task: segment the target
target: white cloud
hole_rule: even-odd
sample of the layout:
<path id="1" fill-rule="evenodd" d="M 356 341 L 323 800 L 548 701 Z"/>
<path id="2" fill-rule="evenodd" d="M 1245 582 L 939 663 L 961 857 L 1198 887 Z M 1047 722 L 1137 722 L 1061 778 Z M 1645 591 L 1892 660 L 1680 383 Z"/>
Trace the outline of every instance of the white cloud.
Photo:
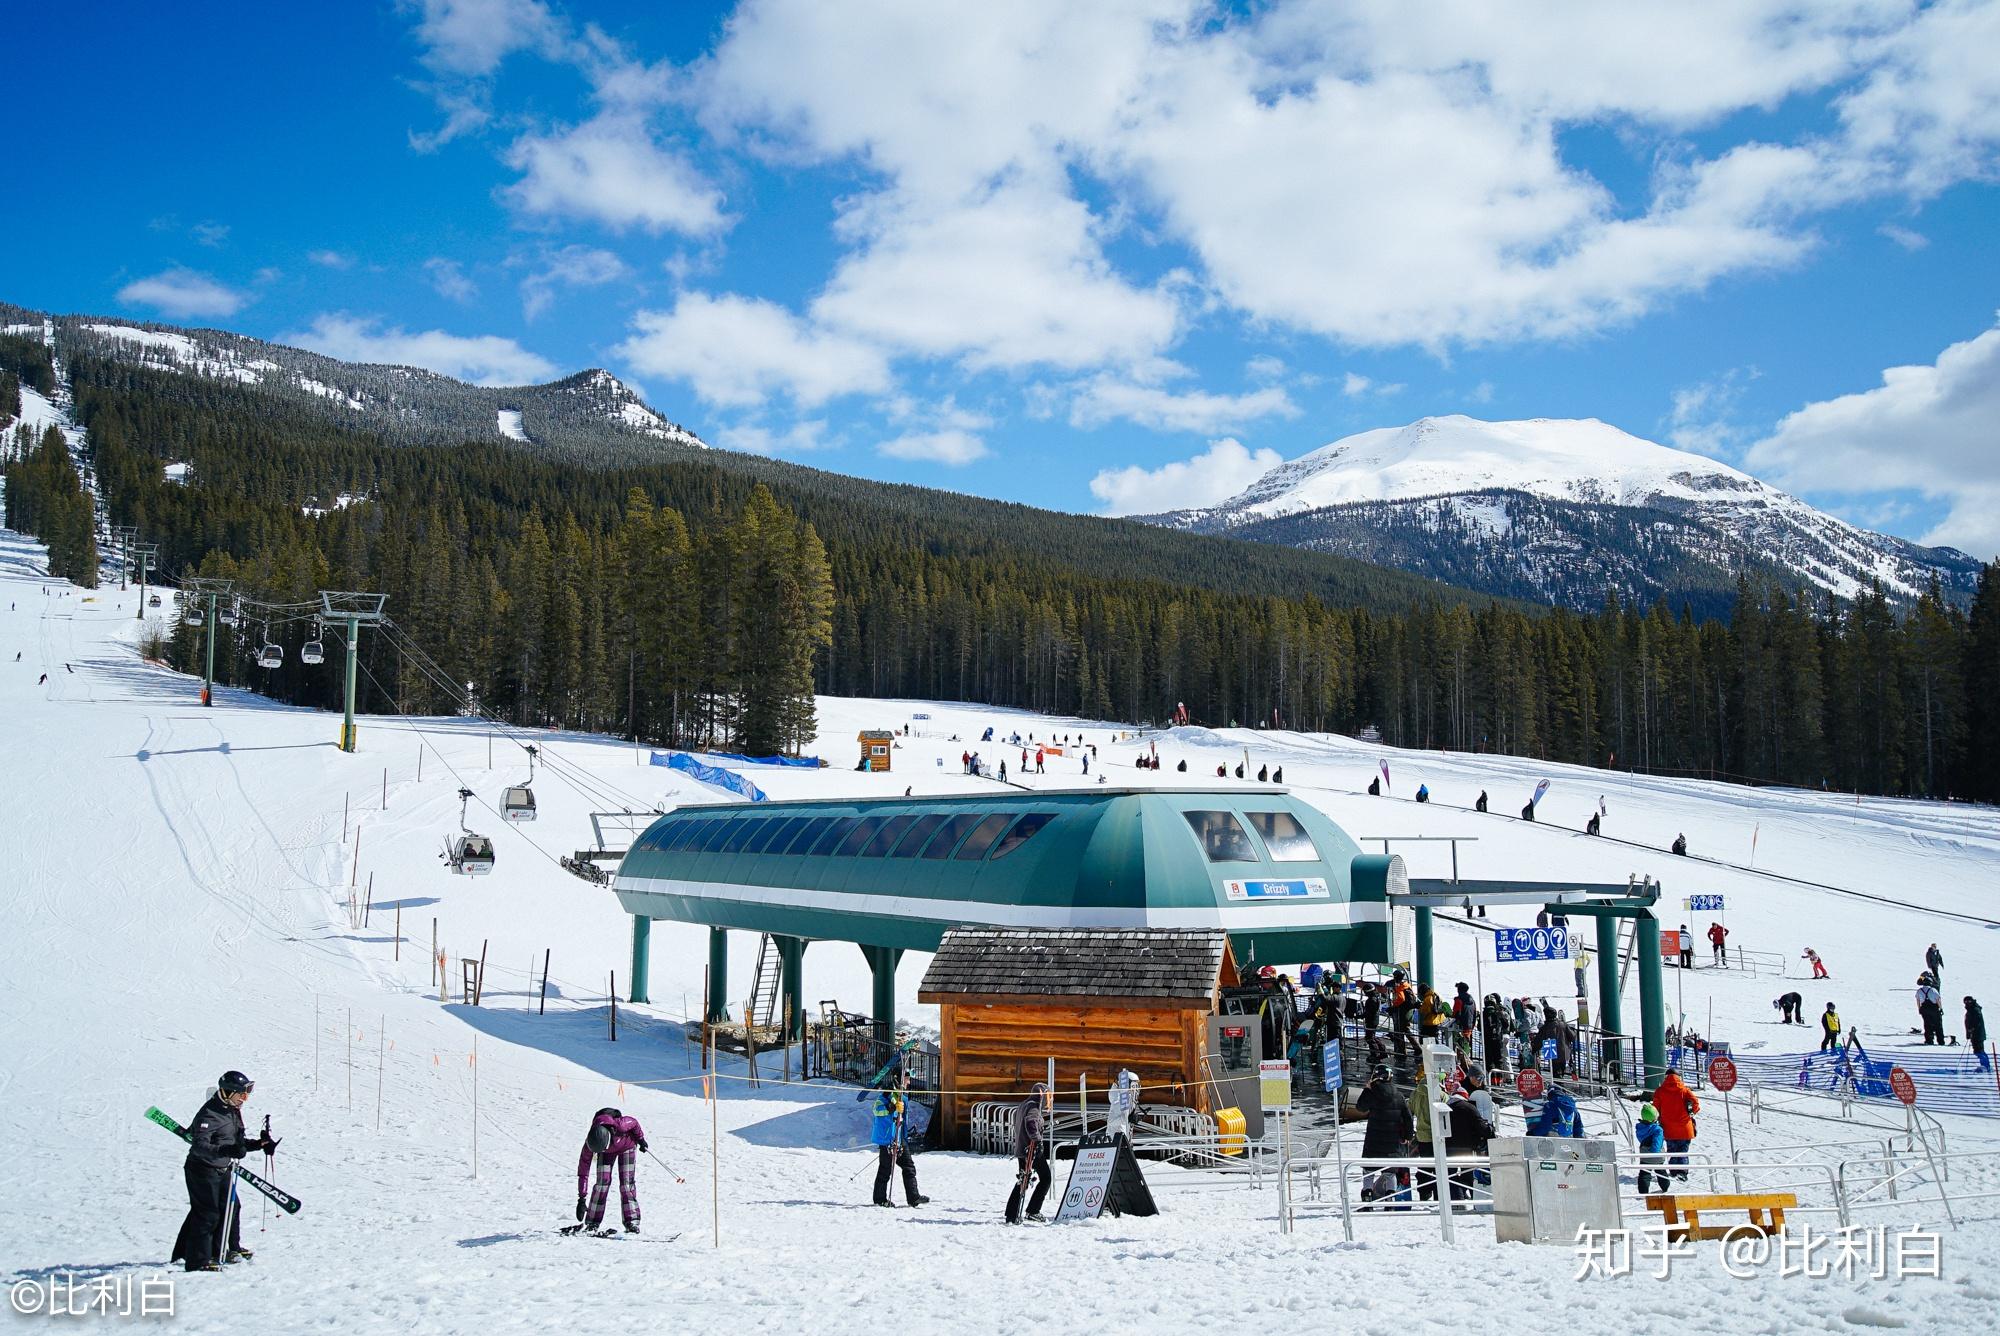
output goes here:
<path id="1" fill-rule="evenodd" d="M 524 49 L 554 49 L 559 43 L 562 27 L 540 0 L 422 0 L 416 36 L 425 49 L 424 62 L 442 73 L 478 77 L 489 75 L 511 54 Z"/>
<path id="2" fill-rule="evenodd" d="M 930 357 L 957 357 L 973 368 L 1048 365 L 1071 368 L 1142 361 L 1155 355 L 1175 338 L 1179 314 L 1173 297 L 1162 288 L 1143 289 L 1119 277 L 1100 251 L 1096 224 L 1086 206 L 1044 183 L 1013 180 L 945 205 L 901 194 L 854 203 L 840 220 L 839 234 L 860 246 L 843 260 L 812 308 L 815 319 L 880 343 Z"/>
<path id="3" fill-rule="evenodd" d="M 905 460 L 933 462 L 955 467 L 967 465 L 986 456 L 988 451 L 982 438 L 964 430 L 946 429 L 942 431 L 906 434 L 882 443 L 876 448 L 881 455 Z"/>
<path id="4" fill-rule="evenodd" d="M 352 257 L 331 249 L 318 249 L 307 252 L 307 259 L 313 264 L 328 268 L 343 270 L 352 267 L 354 261 Z"/>
<path id="5" fill-rule="evenodd" d="M 1341 388 L 1342 395 L 1349 398 L 1360 398 L 1364 397 L 1387 398 L 1400 393 L 1405 387 L 1402 382 L 1382 383 L 1355 372 L 1347 372 L 1344 377 Z"/>
<path id="6" fill-rule="evenodd" d="M 641 372 L 688 380 L 702 400 L 721 406 L 755 407 L 780 392 L 807 408 L 850 393 L 879 394 L 891 386 L 887 360 L 877 348 L 842 335 L 817 329 L 776 303 L 729 294 L 682 293 L 671 311 L 641 311 L 634 316 L 631 336 L 615 350 Z"/>
<path id="7" fill-rule="evenodd" d="M 2000 327 L 1946 348 L 1933 364 L 1888 368 L 1877 388 L 1807 405 L 1781 421 L 1771 435 L 1750 448 L 1746 466 L 1773 481 L 1798 490 L 1857 495 L 1911 490 L 1949 503 L 1948 514 L 1921 541 L 1955 546 L 1985 560 L 2000 556 L 2000 402 Z"/>
<path id="8" fill-rule="evenodd" d="M 831 447 L 835 442 L 830 438 L 828 424 L 819 418 L 794 422 L 781 429 L 754 422 L 739 423 L 720 428 L 714 442 L 728 449 L 769 456 L 788 454 L 807 453 Z"/>
<path id="9" fill-rule="evenodd" d="M 1754 367 L 1731 369 L 1712 379 L 1674 390 L 1667 426 L 1667 439 L 1674 447 L 1716 458 L 1731 458 L 1745 436 L 1734 415 L 1747 384 L 1762 374 Z"/>
<path id="10" fill-rule="evenodd" d="M 1495 397 L 1496 387 L 1492 381 L 1488 380 L 1480 382 L 1467 392 L 1466 398 L 1472 403 L 1482 405 L 1491 403 Z"/>
<path id="11" fill-rule="evenodd" d="M 520 284 L 525 319 L 532 320 L 553 303 L 559 287 L 574 288 L 600 286 L 620 280 L 630 272 L 618 256 L 606 250 L 580 245 L 571 245 L 543 253 L 536 268 Z"/>
<path id="12" fill-rule="evenodd" d="M 1177 393 L 1154 386 L 1136 384 L 1101 375 L 1080 388 L 1071 404 L 1070 423 L 1084 429 L 1121 418 L 1153 429 L 1211 435 L 1266 417 L 1297 417 L 1300 411 L 1282 387 L 1270 386 L 1239 395 L 1217 394 L 1196 390 Z"/>
<path id="13" fill-rule="evenodd" d="M 547 134 L 527 134 L 516 140 L 505 159 L 522 177 L 504 193 L 523 213 L 597 221 L 617 231 L 635 227 L 654 234 L 669 231 L 700 237 L 723 230 L 729 221 L 722 212 L 722 195 L 681 156 L 661 147 L 640 114 L 607 111 L 576 127 Z"/>
<path id="14" fill-rule="evenodd" d="M 250 296 L 225 285 L 209 275 L 178 266 L 127 284 L 118 291 L 117 298 L 122 302 L 149 306 L 169 316 L 178 318 L 231 316 L 249 302 Z"/>
<path id="15" fill-rule="evenodd" d="M 1272 355 L 1262 354 L 1250 358 L 1245 367 L 1245 374 L 1252 380 L 1261 383 L 1273 383 L 1283 378 L 1287 370 L 1284 361 Z"/>
<path id="16" fill-rule="evenodd" d="M 1137 465 L 1099 472 L 1090 483 L 1091 492 L 1105 503 L 1104 513 L 1112 515 L 1147 514 L 1216 504 L 1238 493 L 1285 461 L 1277 451 L 1266 448 L 1252 451 L 1231 437 L 1213 442 L 1208 450 L 1187 460 L 1171 462 L 1151 471 Z"/>
<path id="17" fill-rule="evenodd" d="M 230 225 L 207 221 L 193 225 L 189 231 L 198 244 L 210 247 L 220 247 L 226 241 L 231 231 Z"/>
<path id="18" fill-rule="evenodd" d="M 308 329 L 282 336 L 284 341 L 346 361 L 419 367 L 481 385 L 518 385 L 548 380 L 556 370 L 554 364 L 520 346 L 514 340 L 497 336 L 460 336 L 436 329 L 418 332 L 343 313 L 327 313 L 316 317 Z"/>
<path id="19" fill-rule="evenodd" d="M 472 302 L 478 295 L 479 289 L 474 281 L 466 274 L 458 261 L 440 257 L 433 257 L 425 262 L 424 267 L 435 290 L 448 299 L 462 304 Z"/>
<path id="20" fill-rule="evenodd" d="M 1912 252 L 1924 249 L 1930 244 L 1928 237 L 1910 228 L 1891 223 L 1880 226 L 1877 230 L 1878 234 L 1888 239 L 1906 251 Z"/>

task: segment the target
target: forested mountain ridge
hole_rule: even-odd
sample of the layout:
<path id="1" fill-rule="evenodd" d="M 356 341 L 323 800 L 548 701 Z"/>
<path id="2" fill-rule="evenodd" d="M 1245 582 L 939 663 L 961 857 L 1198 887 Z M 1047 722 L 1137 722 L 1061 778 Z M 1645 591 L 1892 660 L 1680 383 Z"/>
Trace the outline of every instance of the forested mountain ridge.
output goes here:
<path id="1" fill-rule="evenodd" d="M 1355 556 L 1497 594 L 1594 610 L 1610 592 L 1629 602 L 1686 601 L 1702 612 L 1726 612 L 1739 576 L 1807 586 L 1851 600 L 1878 584 L 1904 608 L 1935 584 L 1947 599 L 1962 606 L 1973 594 L 1981 564 L 1966 554 L 1859 529 L 1722 462 L 1638 438 L 1596 420 L 1485 421 L 1449 415 L 1355 434 L 1273 468 L 1238 495 L 1211 506 L 1148 517 L 1165 526 Z"/>
<path id="2" fill-rule="evenodd" d="M 1928 590 L 1901 613 L 1878 586 L 1850 599 L 1739 577 L 1728 622 L 1612 597 L 1590 615 L 1511 604 L 1357 562 L 850 478 L 731 452 L 675 448 L 644 464 L 557 456 L 505 438 L 425 446 L 330 422 L 324 410 L 256 384 L 146 366 L 56 337 L 111 524 L 138 526 L 171 576 L 192 569 L 276 602 L 304 603 L 323 587 L 380 591 L 401 630 L 455 682 L 473 682 L 483 706 L 522 723 L 600 730 L 684 745 L 783 746 L 810 733 L 811 694 L 973 700 L 1107 720 L 1161 720 L 1183 702 L 1197 721 L 1353 732 L 1374 723 L 1393 745 L 1496 751 L 1588 764 L 1880 792 L 2000 797 L 2000 563 L 1985 569 L 1969 612 Z M 253 667 L 258 626 L 239 625 L 220 649 L 219 675 L 301 704 L 335 705 L 337 675 L 298 663 L 306 623 L 267 628 L 289 652 L 275 673 Z M 0 434 L 8 495 L 52 515 L 74 512 L 75 471 L 54 430 Z M 418 712 L 456 708 L 398 642 L 363 635 L 363 709 Z M 0 337 L 0 374 L 24 385 L 52 373 L 40 342 Z M 183 666 L 198 663 L 199 633 L 183 624 L 168 649 Z M 341 509 L 305 505 L 307 497 L 361 497 Z M 168 460 L 191 464 L 190 485 L 166 478 Z"/>
<path id="3" fill-rule="evenodd" d="M 474 385 L 416 367 L 354 363 L 302 349 L 223 331 L 92 316 L 57 316 L 0 303 L 0 334 L 40 338 L 46 328 L 63 357 L 93 356 L 105 362 L 201 380 L 254 387 L 340 429 L 360 429 L 399 444 L 452 444 L 477 440 L 522 442 L 546 454 L 582 460 L 642 460 L 671 454 L 675 448 L 706 449 L 698 435 L 654 410 L 609 372 L 594 368 L 545 384 L 505 387 Z"/>

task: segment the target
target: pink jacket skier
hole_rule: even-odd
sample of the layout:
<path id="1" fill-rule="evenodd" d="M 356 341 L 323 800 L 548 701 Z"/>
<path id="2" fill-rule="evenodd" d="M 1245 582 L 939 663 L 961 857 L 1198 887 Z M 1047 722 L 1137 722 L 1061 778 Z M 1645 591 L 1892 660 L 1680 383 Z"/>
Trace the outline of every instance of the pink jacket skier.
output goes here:
<path id="1" fill-rule="evenodd" d="M 619 1175 L 621 1215 L 626 1232 L 639 1233 L 641 1215 L 636 1185 L 636 1153 L 650 1150 L 638 1119 L 623 1115 L 619 1109 L 608 1107 L 596 1111 L 579 1157 L 577 1176 L 578 1190 L 576 1217 L 587 1231 L 596 1231 L 603 1221 L 614 1163 Z M 593 1157 L 597 1163 L 593 1182 L 590 1173 Z"/>

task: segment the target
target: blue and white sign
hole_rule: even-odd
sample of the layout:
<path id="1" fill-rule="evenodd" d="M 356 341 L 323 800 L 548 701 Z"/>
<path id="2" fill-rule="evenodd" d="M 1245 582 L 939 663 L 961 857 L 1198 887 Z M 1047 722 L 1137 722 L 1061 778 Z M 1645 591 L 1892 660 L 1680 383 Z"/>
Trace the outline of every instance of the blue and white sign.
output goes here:
<path id="1" fill-rule="evenodd" d="M 1300 879 L 1246 881 L 1226 880 L 1223 884 L 1226 898 L 1233 901 L 1288 900 L 1330 898 L 1326 880 L 1318 878 Z"/>
<path id="2" fill-rule="evenodd" d="M 1704 911 L 1719 912 L 1724 909 L 1724 896 L 1720 894 L 1699 894 L 1688 897 L 1688 907 L 1690 911 Z"/>
<path id="3" fill-rule="evenodd" d="M 1571 953 L 1567 928 L 1518 928 L 1498 930 L 1495 935 L 1496 962 L 1502 963 L 1567 959 Z"/>
<path id="4" fill-rule="evenodd" d="M 1342 1083 L 1342 1069 L 1340 1048 L 1337 1040 L 1329 1040 L 1323 1046 L 1324 1091 L 1332 1095 L 1340 1090 Z"/>

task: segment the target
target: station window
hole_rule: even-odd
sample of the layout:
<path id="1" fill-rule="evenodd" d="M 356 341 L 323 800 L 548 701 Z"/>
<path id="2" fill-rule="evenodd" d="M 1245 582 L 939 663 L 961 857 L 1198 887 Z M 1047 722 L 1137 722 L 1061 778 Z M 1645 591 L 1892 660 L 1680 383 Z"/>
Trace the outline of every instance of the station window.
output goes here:
<path id="1" fill-rule="evenodd" d="M 1303 826 L 1291 813 L 1280 811 L 1247 813 L 1248 818 L 1262 838 L 1272 860 L 1278 862 L 1317 861 L 1320 856 L 1315 844 Z"/>
<path id="2" fill-rule="evenodd" d="M 967 832 L 982 820 L 982 814 L 968 813 L 951 817 L 941 825 L 929 843 L 922 851 L 921 858 L 940 860 L 950 858 L 953 851 Z"/>
<path id="3" fill-rule="evenodd" d="M 711 817 L 698 822 L 681 849 L 689 853 L 703 852 L 710 847 L 709 842 L 713 833 L 725 823 L 722 818 Z"/>
<path id="4" fill-rule="evenodd" d="M 720 846 L 723 852 L 733 853 L 742 851 L 746 846 L 770 821 L 766 818 L 747 818 L 738 820 L 728 839 Z"/>
<path id="5" fill-rule="evenodd" d="M 972 861 L 982 859 L 1016 817 L 1015 813 L 999 813 L 987 816 L 978 823 L 959 850 L 956 856 L 960 861 Z"/>
<path id="6" fill-rule="evenodd" d="M 914 815 L 899 815 L 886 818 L 862 851 L 863 857 L 885 857 L 916 819 Z"/>
<path id="7" fill-rule="evenodd" d="M 915 858 L 922 850 L 932 835 L 946 818 L 941 814 L 930 814 L 917 818 L 889 855 L 893 858 Z"/>
<path id="8" fill-rule="evenodd" d="M 662 841 L 660 847 L 663 851 L 672 852 L 684 848 L 692 837 L 696 829 L 702 822 L 702 818 L 694 817 L 679 821 Z"/>
<path id="9" fill-rule="evenodd" d="M 1185 811 L 1184 816 L 1199 841 L 1208 860 L 1213 863 L 1258 861 L 1246 831 L 1233 813 L 1215 810 Z"/>
<path id="10" fill-rule="evenodd" d="M 792 832 L 794 819 L 786 818 L 772 818 L 766 824 L 744 847 L 744 851 L 752 854 L 766 851 L 772 845 L 781 845 L 783 837 Z"/>
<path id="11" fill-rule="evenodd" d="M 840 844 L 836 852 L 838 856 L 846 857 L 856 855 L 862 849 L 878 827 L 883 823 L 884 817 L 868 817 L 861 820 L 851 828 L 845 838 Z"/>
<path id="12" fill-rule="evenodd" d="M 791 855 L 802 855 L 808 852 L 817 840 L 833 822 L 833 818 L 823 817 L 801 818 L 803 824 L 781 852 Z"/>
<path id="13" fill-rule="evenodd" d="M 1030 813 L 1021 817 L 995 846 L 990 857 L 996 860 L 1007 855 L 1037 833 L 1054 819 L 1054 813 Z"/>
<path id="14" fill-rule="evenodd" d="M 717 852 L 733 831 L 734 822 L 727 818 L 716 818 L 704 828 L 697 838 L 690 846 L 690 852 Z"/>
<path id="15" fill-rule="evenodd" d="M 851 817 L 835 818 L 814 843 L 809 852 L 816 856 L 829 855 L 843 838 L 858 822 L 859 818 Z"/>

